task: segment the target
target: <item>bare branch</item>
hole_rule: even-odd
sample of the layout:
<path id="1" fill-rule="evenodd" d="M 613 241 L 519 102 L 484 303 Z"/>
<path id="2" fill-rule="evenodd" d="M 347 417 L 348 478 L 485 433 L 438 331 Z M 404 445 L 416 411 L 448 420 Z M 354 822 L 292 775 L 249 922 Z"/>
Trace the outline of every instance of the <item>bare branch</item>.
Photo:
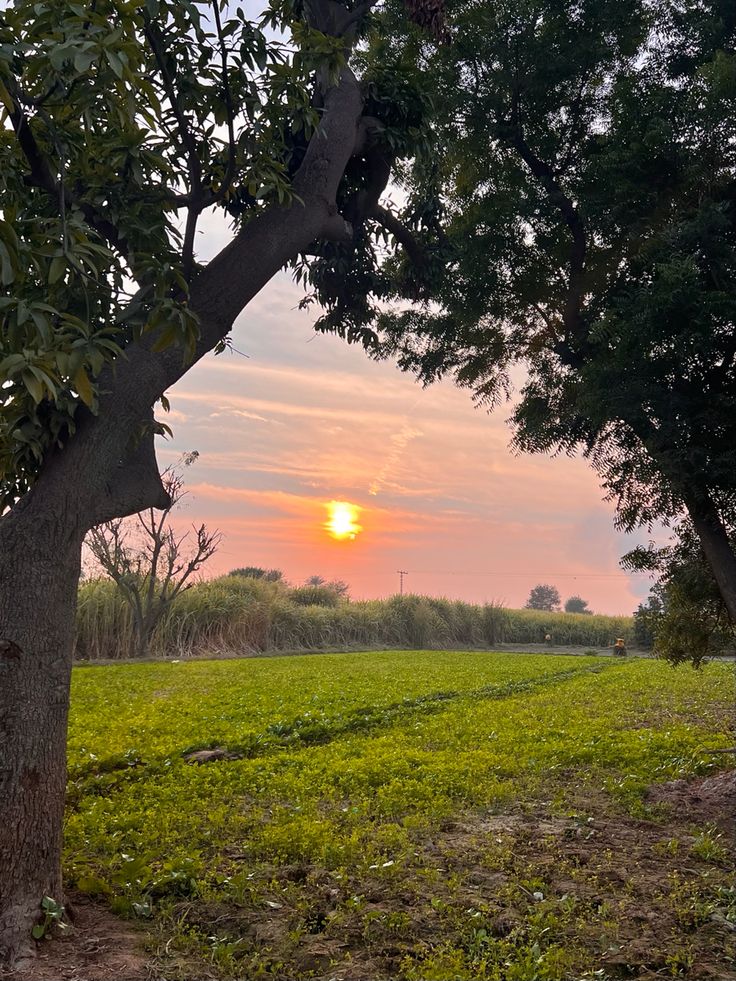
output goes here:
<path id="1" fill-rule="evenodd" d="M 194 541 L 190 531 L 177 537 L 168 525 L 172 509 L 184 495 L 182 474 L 175 466 L 164 471 L 163 484 L 169 491 L 169 505 L 159 516 L 151 509 L 138 515 L 132 524 L 122 519 L 111 520 L 91 530 L 86 538 L 89 548 L 101 569 L 115 582 L 132 613 L 135 627 L 137 654 L 146 656 L 155 629 L 164 613 L 179 593 L 190 586 L 193 576 L 218 548 L 223 538 L 219 531 L 209 532 L 204 524 L 194 530 Z"/>

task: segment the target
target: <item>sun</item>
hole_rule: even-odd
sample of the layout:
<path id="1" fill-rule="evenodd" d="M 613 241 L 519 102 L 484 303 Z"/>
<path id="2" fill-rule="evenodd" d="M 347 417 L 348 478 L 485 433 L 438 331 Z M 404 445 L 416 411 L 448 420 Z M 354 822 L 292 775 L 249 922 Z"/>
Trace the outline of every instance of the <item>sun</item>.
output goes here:
<path id="1" fill-rule="evenodd" d="M 328 518 L 324 526 L 330 536 L 337 540 L 344 541 L 353 540 L 363 530 L 357 520 L 362 508 L 347 502 L 334 500 L 326 504 Z"/>

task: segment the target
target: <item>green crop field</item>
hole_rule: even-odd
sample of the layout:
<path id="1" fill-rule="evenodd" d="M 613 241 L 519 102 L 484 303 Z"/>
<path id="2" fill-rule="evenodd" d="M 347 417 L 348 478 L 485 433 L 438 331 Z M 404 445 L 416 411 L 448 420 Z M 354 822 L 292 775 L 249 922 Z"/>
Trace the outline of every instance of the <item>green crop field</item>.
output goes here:
<path id="1" fill-rule="evenodd" d="M 71 892 L 138 923 L 152 978 L 494 979 L 508 981 L 580 978 L 735 976 L 736 883 L 724 812 L 714 791 L 733 757 L 708 751 L 732 746 L 733 668 L 711 663 L 698 673 L 648 660 L 419 651 L 82 667 L 74 669 L 65 864 Z M 701 793 L 688 798 L 686 784 L 651 793 L 649 787 L 685 778 L 695 781 Z"/>

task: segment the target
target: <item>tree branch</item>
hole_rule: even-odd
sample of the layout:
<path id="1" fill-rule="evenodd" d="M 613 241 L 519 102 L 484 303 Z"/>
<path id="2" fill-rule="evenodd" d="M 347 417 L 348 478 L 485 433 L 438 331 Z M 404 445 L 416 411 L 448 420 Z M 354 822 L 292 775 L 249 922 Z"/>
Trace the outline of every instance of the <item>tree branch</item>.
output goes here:
<path id="1" fill-rule="evenodd" d="M 231 184 L 235 174 L 235 160 L 234 110 L 228 76 L 227 49 L 222 33 L 222 26 L 219 5 L 219 0 L 212 0 L 212 4 L 216 26 L 221 57 L 223 89 L 227 114 L 228 138 L 228 160 L 221 187 L 209 204 L 213 204 L 224 198 Z"/>
<path id="2" fill-rule="evenodd" d="M 146 430 L 127 454 L 118 463 L 94 504 L 95 510 L 90 520 L 93 526 L 115 518 L 131 515 L 148 508 L 165 509 L 170 506 L 171 500 L 161 479 L 156 459 L 154 445 L 153 411 L 149 409 Z"/>
<path id="3" fill-rule="evenodd" d="M 194 245 L 198 218 L 205 204 L 202 195 L 201 166 L 197 144 L 188 121 L 180 103 L 174 80 L 168 68 L 163 40 L 158 29 L 148 15 L 144 17 L 144 34 L 150 46 L 161 75 L 163 87 L 176 120 L 182 145 L 186 154 L 190 184 L 188 198 L 188 208 L 182 252 L 182 270 L 185 280 L 189 282 L 193 271 L 194 255 Z"/>
<path id="4" fill-rule="evenodd" d="M 402 246 L 411 262 L 415 267 L 420 268 L 424 265 L 426 258 L 424 251 L 420 242 L 415 238 L 410 229 L 405 226 L 392 212 L 376 204 L 370 212 L 371 217 L 375 218 Z"/>
<path id="5" fill-rule="evenodd" d="M 514 83 L 511 92 L 511 112 L 509 121 L 498 119 L 498 132 L 502 139 L 515 150 L 546 191 L 551 204 L 556 207 L 569 230 L 572 240 L 569 263 L 568 292 L 562 316 L 568 338 L 573 337 L 580 343 L 586 338 L 580 315 L 584 291 L 584 277 L 587 243 L 583 221 L 573 201 L 564 191 L 550 165 L 539 158 L 526 141 L 523 131 L 519 85 Z"/>
<path id="6" fill-rule="evenodd" d="M 165 507 L 167 502 L 155 466 L 152 433 L 138 450 L 138 460 L 131 459 L 129 447 L 142 422 L 150 422 L 153 405 L 190 367 L 212 349 L 231 331 L 235 318 L 278 271 L 305 248 L 334 229 L 337 189 L 354 150 L 363 99 L 352 70 L 344 67 L 336 84 L 327 91 L 320 125 L 314 133 L 293 182 L 294 196 L 288 206 L 273 205 L 256 214 L 224 249 L 193 278 L 188 303 L 199 321 L 199 334 L 192 357 L 185 358 L 180 344 L 154 351 L 161 330 L 150 331 L 126 348 L 125 355 L 98 376 L 99 404 L 97 416 L 80 411 L 74 436 L 62 449 L 50 451 L 44 465 L 44 480 L 35 485 L 33 493 L 57 502 L 66 499 L 78 514 L 80 494 L 88 504 L 91 525 L 150 506 Z M 131 476 L 138 466 L 144 483 L 138 487 L 124 473 L 127 465 Z"/>

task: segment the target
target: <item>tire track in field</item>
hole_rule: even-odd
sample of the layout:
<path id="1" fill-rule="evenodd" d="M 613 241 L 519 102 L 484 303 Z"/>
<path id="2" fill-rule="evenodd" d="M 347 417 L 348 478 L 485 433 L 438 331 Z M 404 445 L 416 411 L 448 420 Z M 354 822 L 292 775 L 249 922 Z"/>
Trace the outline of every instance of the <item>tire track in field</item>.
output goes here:
<path id="1" fill-rule="evenodd" d="M 205 754 L 205 758 L 188 760 L 195 763 L 226 763 L 243 759 L 255 759 L 287 749 L 297 749 L 326 745 L 348 734 L 373 732 L 413 719 L 438 713 L 451 703 L 503 699 L 559 685 L 574 678 L 620 669 L 624 664 L 612 661 L 585 667 L 577 667 L 536 677 L 481 686 L 475 689 L 445 690 L 407 698 L 382 706 L 365 706 L 332 716 L 317 716 L 307 713 L 291 720 L 272 723 L 245 743 L 223 743 L 204 742 L 187 747 L 180 755 L 185 759 L 195 754 Z M 107 797 L 124 784 L 149 779 L 158 772 L 167 772 L 175 759 L 147 760 L 129 752 L 123 756 L 95 760 L 70 772 L 67 788 L 67 806 L 74 808 L 87 795 Z"/>
<path id="2" fill-rule="evenodd" d="M 556 672 L 539 677 L 486 685 L 473 689 L 440 691 L 408 698 L 383 706 L 368 706 L 354 709 L 343 714 L 319 717 L 307 713 L 290 721 L 272 723 L 249 744 L 229 747 L 228 752 L 241 758 L 252 758 L 268 754 L 270 750 L 325 745 L 347 734 L 372 732 L 421 715 L 434 714 L 442 710 L 448 702 L 463 701 L 498 700 L 564 683 L 572 678 L 615 670 L 623 666 L 618 661 Z"/>

